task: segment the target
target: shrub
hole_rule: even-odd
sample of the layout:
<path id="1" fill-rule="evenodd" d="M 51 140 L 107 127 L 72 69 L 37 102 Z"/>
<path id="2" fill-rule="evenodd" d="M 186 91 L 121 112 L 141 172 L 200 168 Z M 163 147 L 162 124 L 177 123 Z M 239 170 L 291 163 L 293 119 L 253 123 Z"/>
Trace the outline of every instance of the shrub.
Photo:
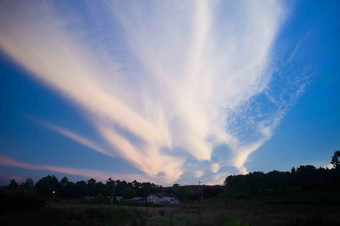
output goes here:
<path id="1" fill-rule="evenodd" d="M 104 203 L 108 201 L 101 193 L 96 195 L 94 200 L 95 200 L 96 203 Z"/>
<path id="2" fill-rule="evenodd" d="M 225 225 L 228 226 L 250 226 L 250 224 L 248 222 L 244 221 L 236 216 L 232 214 L 229 214 L 227 217 L 227 221 Z"/>
<path id="3" fill-rule="evenodd" d="M 23 193 L 20 192 L 16 193 L 9 193 L 11 194 L 0 193 L 0 212 L 15 212 L 25 210 L 37 210 L 43 208 L 45 204 L 45 201 L 39 197 L 29 193 Z"/>

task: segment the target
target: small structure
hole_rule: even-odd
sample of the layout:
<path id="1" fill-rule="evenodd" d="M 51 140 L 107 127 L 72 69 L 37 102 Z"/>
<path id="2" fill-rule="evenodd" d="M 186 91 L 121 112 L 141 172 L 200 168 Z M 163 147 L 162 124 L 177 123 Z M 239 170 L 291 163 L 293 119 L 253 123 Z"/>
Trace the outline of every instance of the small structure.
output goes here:
<path id="1" fill-rule="evenodd" d="M 84 196 L 83 199 L 85 201 L 94 201 L 94 197 L 92 196 Z"/>
<path id="2" fill-rule="evenodd" d="M 178 204 L 180 203 L 179 199 L 174 198 L 176 197 L 166 196 L 161 195 L 163 194 L 157 193 L 155 194 L 150 194 L 147 198 L 147 202 L 150 202 L 156 204 Z"/>
<path id="3" fill-rule="evenodd" d="M 134 197 L 132 198 L 128 201 L 139 203 L 145 203 L 146 202 L 145 198 L 141 197 Z"/>
<path id="4" fill-rule="evenodd" d="M 119 196 L 111 196 L 113 195 L 107 197 L 110 201 L 111 203 L 115 203 L 116 201 L 120 202 L 118 201 L 122 201 L 125 199 L 123 197 Z M 115 197 L 115 201 L 114 199 Z"/>
<path id="5" fill-rule="evenodd" d="M 123 201 L 125 199 L 121 196 L 116 196 L 116 200 L 119 201 Z"/>

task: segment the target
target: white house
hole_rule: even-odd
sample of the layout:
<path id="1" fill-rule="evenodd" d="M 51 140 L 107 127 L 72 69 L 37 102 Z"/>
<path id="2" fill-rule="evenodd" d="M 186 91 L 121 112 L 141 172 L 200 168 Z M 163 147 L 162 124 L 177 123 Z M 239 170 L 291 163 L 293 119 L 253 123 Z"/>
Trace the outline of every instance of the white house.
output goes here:
<path id="1" fill-rule="evenodd" d="M 159 193 L 155 193 L 157 194 L 150 194 L 147 198 L 147 202 L 150 202 L 156 204 L 178 204 L 180 203 L 179 199 L 177 199 L 174 197 L 168 196 L 164 196 Z"/>
<path id="2" fill-rule="evenodd" d="M 159 199 L 162 198 L 162 197 L 163 196 L 158 193 L 154 194 L 150 194 L 147 198 L 147 202 L 150 202 L 156 204 L 160 204 Z"/>

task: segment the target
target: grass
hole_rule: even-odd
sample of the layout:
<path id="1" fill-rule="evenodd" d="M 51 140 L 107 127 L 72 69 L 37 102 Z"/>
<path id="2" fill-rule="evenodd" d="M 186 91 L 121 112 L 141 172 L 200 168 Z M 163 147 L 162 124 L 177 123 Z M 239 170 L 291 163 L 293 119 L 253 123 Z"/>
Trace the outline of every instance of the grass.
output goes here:
<path id="1" fill-rule="evenodd" d="M 270 191 L 266 191 L 269 193 L 262 192 L 257 196 L 250 196 L 246 198 L 237 198 L 241 195 L 248 195 L 245 193 L 237 193 L 235 194 L 227 193 L 214 198 L 204 200 L 181 203 L 181 205 L 156 207 L 136 206 L 129 206 L 106 204 L 88 204 L 82 203 L 77 200 L 61 200 L 57 203 L 52 202 L 48 202 L 45 208 L 36 210 L 29 211 L 0 213 L 0 219 L 1 225 L 146 225 L 218 225 L 237 226 L 277 225 L 294 226 L 317 225 L 339 225 L 338 213 L 340 212 L 340 205 L 329 205 L 329 203 L 317 202 L 307 202 L 303 201 L 305 197 L 294 197 L 294 190 L 291 194 L 287 193 L 291 201 L 281 200 Z M 328 196 L 331 197 L 337 194 L 315 194 L 315 196 L 306 200 L 318 200 Z M 308 195 L 304 193 L 301 195 Z"/>
<path id="2" fill-rule="evenodd" d="M 244 221 L 238 217 L 232 214 L 230 214 L 226 217 L 226 221 L 225 226 L 250 226 L 248 222 Z"/>
<path id="3" fill-rule="evenodd" d="M 170 218 L 170 219 L 162 217 L 154 217 L 149 219 L 148 222 L 151 225 L 170 225 L 168 226 L 178 225 L 189 226 L 191 222 L 190 219 L 186 218 Z"/>

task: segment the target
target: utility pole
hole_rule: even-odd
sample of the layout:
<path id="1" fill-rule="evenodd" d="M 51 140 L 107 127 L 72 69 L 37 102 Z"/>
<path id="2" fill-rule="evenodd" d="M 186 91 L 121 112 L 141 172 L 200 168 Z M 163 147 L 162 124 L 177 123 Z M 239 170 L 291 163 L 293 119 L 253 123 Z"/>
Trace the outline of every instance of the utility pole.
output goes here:
<path id="1" fill-rule="evenodd" d="M 201 182 L 199 178 L 198 185 L 199 185 L 198 194 L 199 197 L 197 198 L 201 199 L 201 190 L 200 186 Z"/>

